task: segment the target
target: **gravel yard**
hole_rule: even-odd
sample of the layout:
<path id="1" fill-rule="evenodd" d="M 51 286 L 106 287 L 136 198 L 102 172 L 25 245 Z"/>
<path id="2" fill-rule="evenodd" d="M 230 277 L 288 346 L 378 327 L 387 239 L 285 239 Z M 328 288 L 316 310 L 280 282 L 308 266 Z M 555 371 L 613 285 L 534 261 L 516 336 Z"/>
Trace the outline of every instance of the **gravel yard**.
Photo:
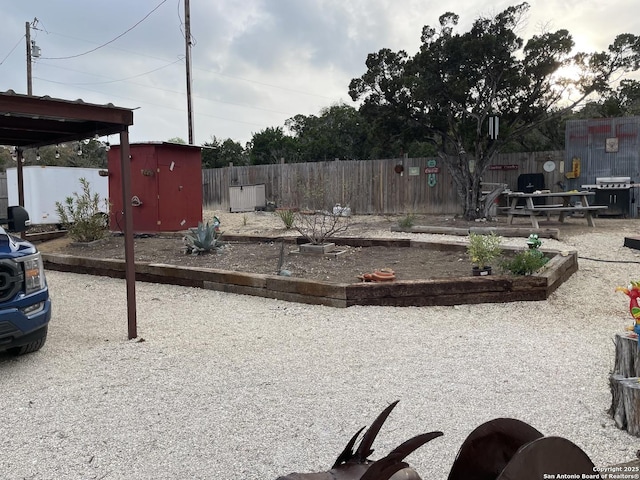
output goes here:
<path id="1" fill-rule="evenodd" d="M 48 271 L 54 314 L 47 343 L 38 353 L 16 358 L 0 353 L 0 380 L 3 420 L 0 426 L 0 478 L 44 480 L 73 479 L 272 479 L 293 471 L 317 471 L 329 468 L 350 437 L 396 398 L 400 400 L 374 444 L 376 459 L 415 434 L 439 429 L 445 433 L 410 456 L 408 460 L 424 478 L 445 480 L 460 444 L 476 426 L 495 417 L 513 417 L 526 421 L 546 435 L 564 436 L 584 449 L 598 467 L 635 459 L 640 439 L 617 429 L 606 413 L 611 401 L 607 377 L 613 366 L 613 335 L 631 323 L 626 296 L 613 290 L 640 276 L 640 252 L 623 247 L 624 237 L 638 234 L 640 221 L 598 221 L 597 229 L 559 241 L 545 239 L 544 247 L 579 250 L 580 269 L 546 301 L 414 308 L 360 307 L 338 309 L 159 284 L 137 283 L 138 340 L 127 340 L 125 284 L 122 280 Z M 446 236 L 416 235 L 420 238 L 454 239 Z M 380 236 L 412 236 L 385 231 Z"/>

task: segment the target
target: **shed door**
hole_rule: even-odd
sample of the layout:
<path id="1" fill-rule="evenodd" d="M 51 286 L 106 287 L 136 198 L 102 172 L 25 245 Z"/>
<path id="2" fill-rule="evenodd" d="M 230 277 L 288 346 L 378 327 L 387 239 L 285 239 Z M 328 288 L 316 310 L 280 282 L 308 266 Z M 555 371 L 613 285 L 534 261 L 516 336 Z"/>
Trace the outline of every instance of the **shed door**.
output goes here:
<path id="1" fill-rule="evenodd" d="M 158 160 L 158 230 L 169 231 L 183 230 L 186 222 L 185 213 L 185 209 L 186 197 L 185 192 L 183 167 L 177 162 L 167 158 Z"/>
<path id="2" fill-rule="evenodd" d="M 158 200 L 159 230 L 170 231 L 185 230 L 192 227 L 196 227 L 202 219 L 202 176 L 198 157 L 196 162 L 189 162 L 182 158 L 175 160 L 158 158 Z"/>

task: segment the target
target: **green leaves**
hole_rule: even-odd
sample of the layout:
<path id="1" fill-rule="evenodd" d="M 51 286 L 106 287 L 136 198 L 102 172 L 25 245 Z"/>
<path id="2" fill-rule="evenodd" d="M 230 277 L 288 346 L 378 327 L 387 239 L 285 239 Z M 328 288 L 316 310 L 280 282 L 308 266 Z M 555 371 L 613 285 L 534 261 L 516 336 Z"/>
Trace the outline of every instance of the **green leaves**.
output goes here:
<path id="1" fill-rule="evenodd" d="M 590 53 L 573 53 L 574 42 L 569 32 L 563 29 L 534 36 L 525 43 L 519 32 L 530 6 L 525 2 L 509 7 L 494 16 L 482 16 L 474 21 L 469 31 L 458 32 L 459 16 L 449 11 L 440 17 L 440 25 L 435 27 L 426 26 L 422 31 L 420 51 L 411 58 L 405 52 L 383 49 L 367 57 L 367 70 L 362 76 L 351 81 L 349 92 L 353 100 L 363 102 L 360 111 L 377 139 L 395 139 L 405 153 L 412 142 L 429 142 L 438 148 L 439 154 L 452 176 L 467 219 L 477 219 L 481 194 L 480 180 L 497 153 L 517 145 L 524 139 L 544 135 L 544 126 L 559 119 L 596 94 L 607 94 L 620 74 L 640 69 L 640 37 L 630 34 L 619 34 L 607 51 Z M 500 117 L 500 135 L 496 140 L 488 137 L 488 119 L 491 115 Z M 468 161 L 460 161 L 461 150 L 474 160 L 475 172 L 469 172 Z M 575 93 L 570 99 L 567 91 Z"/>
<path id="2" fill-rule="evenodd" d="M 488 266 L 491 261 L 500 256 L 502 252 L 501 243 L 501 238 L 493 233 L 486 235 L 473 233 L 469 233 L 469 243 L 467 246 L 467 252 L 473 264 L 481 268 Z"/>
<path id="3" fill-rule="evenodd" d="M 74 192 L 72 196 L 66 198 L 64 203 L 56 202 L 56 211 L 60 219 L 61 223 L 68 231 L 71 238 L 77 242 L 91 242 L 103 238 L 107 232 L 107 226 L 106 217 L 108 210 L 108 204 L 106 200 L 102 201 L 97 193 L 92 193 L 89 182 L 84 178 L 79 178 L 82 188 L 82 193 Z"/>
<path id="4" fill-rule="evenodd" d="M 529 249 L 517 253 L 513 258 L 503 261 L 501 264 L 502 269 L 510 272 L 516 275 L 530 275 L 534 273 L 544 266 L 549 260 L 539 249 Z"/>

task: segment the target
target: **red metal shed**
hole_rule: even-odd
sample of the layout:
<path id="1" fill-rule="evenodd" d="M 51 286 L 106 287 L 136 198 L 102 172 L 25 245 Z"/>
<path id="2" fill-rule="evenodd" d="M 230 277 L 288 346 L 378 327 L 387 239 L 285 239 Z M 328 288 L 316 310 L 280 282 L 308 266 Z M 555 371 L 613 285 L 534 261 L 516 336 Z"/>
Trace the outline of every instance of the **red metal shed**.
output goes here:
<path id="1" fill-rule="evenodd" d="M 197 226 L 202 219 L 202 187 L 201 148 L 196 146 L 162 142 L 130 144 L 131 197 L 133 228 L 135 233 L 151 233 L 163 231 L 178 231 Z M 108 153 L 109 197 L 111 203 L 110 226 L 111 231 L 121 231 L 123 227 L 122 216 L 123 211 L 120 160 L 120 146 L 113 146 Z"/>

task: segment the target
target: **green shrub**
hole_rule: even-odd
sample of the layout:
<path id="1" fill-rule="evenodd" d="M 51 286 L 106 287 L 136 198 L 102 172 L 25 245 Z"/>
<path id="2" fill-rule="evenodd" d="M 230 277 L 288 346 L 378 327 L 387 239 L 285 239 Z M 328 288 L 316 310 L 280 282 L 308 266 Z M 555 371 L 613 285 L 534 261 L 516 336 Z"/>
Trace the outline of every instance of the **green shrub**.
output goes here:
<path id="1" fill-rule="evenodd" d="M 88 181 L 84 178 L 79 178 L 82 188 L 82 193 L 73 192 L 73 195 L 66 198 L 64 203 L 56 202 L 56 211 L 64 228 L 68 230 L 70 238 L 78 242 L 91 242 L 103 238 L 107 233 L 107 229 L 106 214 L 108 210 L 108 205 L 107 201 L 101 201 L 99 195 L 91 192 L 90 185 Z"/>
<path id="2" fill-rule="evenodd" d="M 202 253 L 207 253 L 213 250 L 219 250 L 223 245 L 221 241 L 222 233 L 216 229 L 217 225 L 213 224 L 199 222 L 198 227 L 189 231 L 183 239 L 185 253 L 189 253 L 193 255 L 198 255 Z"/>
<path id="3" fill-rule="evenodd" d="M 410 213 L 402 217 L 398 220 L 398 224 L 400 228 L 410 228 L 414 226 L 416 218 L 416 214 Z"/>
<path id="4" fill-rule="evenodd" d="M 288 209 L 282 209 L 275 212 L 280 218 L 284 224 L 287 230 L 292 229 L 295 222 L 295 211 Z"/>
<path id="5" fill-rule="evenodd" d="M 510 259 L 505 259 L 501 264 L 502 271 L 508 271 L 516 275 L 530 275 L 544 266 L 549 260 L 541 251 L 535 248 L 534 248 L 518 252 L 515 256 Z"/>
<path id="6" fill-rule="evenodd" d="M 487 235 L 472 233 L 469 234 L 469 243 L 467 246 L 467 251 L 472 263 L 482 269 L 490 264 L 491 261 L 500 256 L 502 252 L 501 243 L 502 239 L 493 232 Z"/>

